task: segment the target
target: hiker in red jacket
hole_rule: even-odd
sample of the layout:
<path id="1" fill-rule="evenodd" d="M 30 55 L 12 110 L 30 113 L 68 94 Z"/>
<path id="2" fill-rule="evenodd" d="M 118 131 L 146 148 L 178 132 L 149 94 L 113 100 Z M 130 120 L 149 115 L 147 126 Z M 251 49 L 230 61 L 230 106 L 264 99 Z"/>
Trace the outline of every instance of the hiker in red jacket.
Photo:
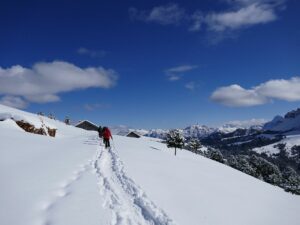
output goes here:
<path id="1" fill-rule="evenodd" d="M 110 131 L 108 127 L 104 127 L 103 129 L 102 136 L 103 134 L 103 139 L 105 146 L 105 148 L 109 148 L 110 146 L 110 138 L 112 139 L 111 131 Z"/>

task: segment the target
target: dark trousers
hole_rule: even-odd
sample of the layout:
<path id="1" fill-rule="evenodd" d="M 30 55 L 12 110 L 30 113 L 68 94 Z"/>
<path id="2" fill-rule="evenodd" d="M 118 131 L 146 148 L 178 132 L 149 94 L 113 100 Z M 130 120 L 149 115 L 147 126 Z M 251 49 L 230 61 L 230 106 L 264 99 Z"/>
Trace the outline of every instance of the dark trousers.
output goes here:
<path id="1" fill-rule="evenodd" d="M 110 141 L 108 137 L 108 139 L 106 138 L 103 139 L 105 146 L 105 148 L 109 148 L 110 146 Z"/>

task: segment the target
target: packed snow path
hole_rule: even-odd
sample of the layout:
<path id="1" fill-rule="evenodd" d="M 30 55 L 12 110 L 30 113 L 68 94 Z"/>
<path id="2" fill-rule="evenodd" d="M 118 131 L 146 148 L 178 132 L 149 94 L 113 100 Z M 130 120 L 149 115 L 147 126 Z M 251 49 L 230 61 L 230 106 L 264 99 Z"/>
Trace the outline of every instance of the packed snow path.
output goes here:
<path id="1" fill-rule="evenodd" d="M 98 146 L 98 150 L 93 163 L 94 170 L 99 180 L 99 186 L 101 193 L 104 197 L 104 207 L 109 207 L 112 211 L 112 218 L 111 225 L 168 225 L 175 224 L 168 216 L 151 201 L 147 197 L 143 190 L 139 186 L 134 183 L 134 181 L 125 174 L 123 164 L 114 148 L 105 149 L 103 146 Z"/>

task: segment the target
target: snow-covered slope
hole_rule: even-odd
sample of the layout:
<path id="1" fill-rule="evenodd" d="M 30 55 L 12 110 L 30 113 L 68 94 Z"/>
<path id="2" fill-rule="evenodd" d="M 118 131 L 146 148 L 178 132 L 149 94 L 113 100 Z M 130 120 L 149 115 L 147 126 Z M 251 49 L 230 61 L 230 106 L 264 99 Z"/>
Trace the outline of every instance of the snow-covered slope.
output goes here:
<path id="1" fill-rule="evenodd" d="M 145 136 L 155 138 L 161 139 L 165 139 L 169 130 L 159 129 L 152 129 L 146 134 L 145 135 Z"/>
<path id="2" fill-rule="evenodd" d="M 183 129 L 183 133 L 184 137 L 195 138 L 200 138 L 205 137 L 214 132 L 216 130 L 213 128 L 211 128 L 204 125 L 192 125 Z"/>
<path id="3" fill-rule="evenodd" d="M 265 124 L 264 128 L 262 129 L 267 130 L 281 132 L 294 131 L 298 131 L 299 134 L 300 132 L 300 107 L 299 109 L 288 112 L 284 117 L 278 116 L 277 116 L 271 121 Z"/>
<path id="4" fill-rule="evenodd" d="M 39 128 L 43 126 L 43 124 L 47 126 L 48 127 L 57 129 L 56 136 L 56 137 L 60 138 L 70 136 L 78 135 L 82 135 L 82 133 L 81 129 L 76 129 L 75 130 L 73 126 L 67 126 L 63 123 L 59 121 L 51 119 L 47 117 L 34 114 L 23 111 L 13 108 L 5 106 L 0 104 L 0 123 L 2 123 L 1 120 L 2 120 L 6 121 L 7 119 L 18 120 L 23 120 L 29 123 L 34 125 L 35 127 Z"/>
<path id="5" fill-rule="evenodd" d="M 296 145 L 300 145 L 300 135 L 288 135 L 287 137 L 280 141 L 269 145 L 257 148 L 251 149 L 254 151 L 258 153 L 265 153 L 270 156 L 277 154 L 281 151 L 280 150 L 278 147 L 275 147 L 279 144 L 283 144 L 285 145 L 285 149 L 289 157 L 290 155 L 291 157 L 291 151 L 292 147 Z"/>
<path id="6" fill-rule="evenodd" d="M 202 224 L 217 225 L 280 225 L 284 224 L 298 225 L 300 220 L 300 197 L 285 192 L 281 189 L 263 182 L 224 165 L 184 150 L 178 152 L 176 158 L 171 149 L 151 138 L 144 137 L 139 139 L 118 136 L 114 136 L 113 148 L 109 150 L 103 149 L 97 137 L 97 133 L 92 131 L 86 131 L 52 120 L 45 118 L 45 121 L 59 129 L 57 138 L 27 133 L 20 129 L 9 119 L 0 122 L 0 175 L 1 181 L 0 204 L 0 225 L 85 225 L 108 224 L 129 225 L 146 224 L 165 225 L 169 224 L 196 225 Z M 35 115 L 6 107 L 0 105 L 0 113 L 13 113 L 19 116 L 26 116 L 28 120 L 39 118 Z"/>
<path id="7" fill-rule="evenodd" d="M 201 138 L 206 137 L 215 131 L 215 129 L 213 128 L 208 127 L 204 125 L 191 125 L 183 129 L 179 129 L 179 130 L 185 138 Z M 150 130 L 147 134 L 146 132 L 145 136 L 162 139 L 165 139 L 167 134 L 169 131 L 170 130 L 158 129 L 152 129 L 154 130 Z"/>
<path id="8" fill-rule="evenodd" d="M 265 120 L 261 119 L 251 119 L 253 120 L 243 121 L 232 121 L 221 126 L 217 128 L 207 127 L 209 126 L 203 125 L 190 125 L 183 129 L 179 129 L 185 138 L 198 138 L 200 139 L 205 138 L 212 134 L 218 133 L 225 134 L 231 133 L 239 129 L 260 130 L 261 130 L 265 122 Z M 158 129 L 153 129 L 146 133 L 145 136 L 163 139 L 165 139 L 167 134 L 170 130 Z"/>
<path id="9" fill-rule="evenodd" d="M 266 121 L 263 119 L 250 119 L 252 120 L 238 121 L 232 121 L 225 124 L 217 128 L 217 131 L 223 133 L 230 133 L 235 131 L 238 129 L 250 129 L 261 130 Z"/>

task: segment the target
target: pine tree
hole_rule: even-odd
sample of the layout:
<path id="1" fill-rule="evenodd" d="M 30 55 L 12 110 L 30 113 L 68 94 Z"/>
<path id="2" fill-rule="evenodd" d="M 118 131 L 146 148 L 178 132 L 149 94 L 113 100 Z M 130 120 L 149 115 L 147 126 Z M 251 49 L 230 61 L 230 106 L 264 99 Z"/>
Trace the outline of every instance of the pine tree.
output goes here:
<path id="1" fill-rule="evenodd" d="M 282 180 L 282 175 L 278 167 L 274 164 L 260 157 L 258 157 L 254 155 L 253 154 L 250 158 L 250 163 L 255 170 L 255 176 L 258 177 L 258 176 L 262 178 L 265 181 L 272 184 L 279 185 L 281 184 Z"/>
<path id="2" fill-rule="evenodd" d="M 300 163 L 300 145 L 294 145 L 291 149 L 292 158 L 295 160 L 296 160 L 296 162 Z"/>
<path id="3" fill-rule="evenodd" d="M 260 178 L 260 176 L 259 175 L 255 173 L 255 171 L 251 165 L 250 165 L 249 161 L 249 157 L 244 155 L 240 155 L 236 156 L 237 163 L 236 168 L 241 171 L 252 176 L 254 176 L 258 178 Z"/>
<path id="4" fill-rule="evenodd" d="M 194 153 L 198 153 L 198 151 L 201 147 L 201 144 L 199 140 L 197 139 L 190 139 L 190 140 L 187 144 L 188 149 L 192 150 Z"/>
<path id="5" fill-rule="evenodd" d="M 229 166 L 235 168 L 236 170 L 238 166 L 238 162 L 235 156 L 234 155 L 230 155 L 228 159 L 227 158 L 227 163 Z"/>
<path id="6" fill-rule="evenodd" d="M 213 160 L 217 161 L 221 163 L 224 163 L 224 158 L 222 154 L 219 150 L 210 148 L 209 147 L 207 155 L 208 157 L 209 158 Z"/>
<path id="7" fill-rule="evenodd" d="M 167 140 L 166 138 L 167 146 L 167 147 L 171 148 L 175 148 L 175 157 L 176 155 L 176 149 L 179 148 L 183 148 L 184 144 L 184 138 L 178 129 L 173 129 L 175 130 L 170 130 L 168 134 L 167 135 Z"/>
<path id="8" fill-rule="evenodd" d="M 282 174 L 283 182 L 282 187 L 287 191 L 300 195 L 300 177 L 293 168 L 289 167 L 287 167 L 283 170 Z"/>
<path id="9" fill-rule="evenodd" d="M 48 118 L 55 120 L 55 117 L 51 112 L 48 116 Z"/>

